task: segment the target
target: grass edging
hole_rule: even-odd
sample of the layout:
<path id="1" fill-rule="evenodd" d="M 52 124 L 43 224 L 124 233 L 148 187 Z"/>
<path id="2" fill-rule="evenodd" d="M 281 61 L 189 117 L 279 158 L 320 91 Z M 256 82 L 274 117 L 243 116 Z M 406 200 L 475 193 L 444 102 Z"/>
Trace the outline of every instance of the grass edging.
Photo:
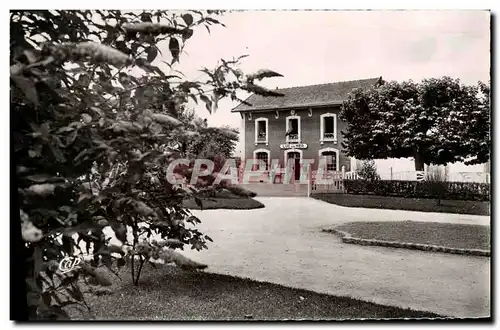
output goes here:
<path id="1" fill-rule="evenodd" d="M 335 234 L 341 237 L 343 243 L 363 245 L 380 246 L 384 247 L 401 248 L 411 249 L 424 251 L 448 253 L 465 255 L 489 257 L 491 256 L 491 251 L 478 249 L 467 249 L 453 248 L 428 244 L 412 243 L 393 241 L 389 241 L 373 239 L 365 239 L 356 237 L 352 237 L 350 233 L 333 228 L 334 229 L 323 229 L 321 231 Z"/>

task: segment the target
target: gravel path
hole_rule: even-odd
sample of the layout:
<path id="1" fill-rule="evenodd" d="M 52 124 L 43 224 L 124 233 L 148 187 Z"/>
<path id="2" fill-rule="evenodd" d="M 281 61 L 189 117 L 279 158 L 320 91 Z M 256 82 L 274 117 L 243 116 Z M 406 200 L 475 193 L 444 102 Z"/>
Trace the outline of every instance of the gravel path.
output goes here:
<path id="1" fill-rule="evenodd" d="M 341 242 L 340 237 L 320 231 L 338 224 L 355 221 L 395 221 L 406 220 L 463 223 L 489 225 L 490 217 L 482 216 L 354 208 L 343 207 L 308 198 L 297 198 L 263 197 L 257 199 L 267 207 L 256 210 L 218 210 L 192 211 L 204 222 L 198 227 L 215 240 L 206 251 L 185 251 L 185 255 L 210 265 L 208 271 L 255 279 L 330 294 L 352 297 L 382 304 L 428 311 L 451 317 L 482 317 L 490 315 L 490 258 L 423 252 L 419 251 L 347 244 Z"/>

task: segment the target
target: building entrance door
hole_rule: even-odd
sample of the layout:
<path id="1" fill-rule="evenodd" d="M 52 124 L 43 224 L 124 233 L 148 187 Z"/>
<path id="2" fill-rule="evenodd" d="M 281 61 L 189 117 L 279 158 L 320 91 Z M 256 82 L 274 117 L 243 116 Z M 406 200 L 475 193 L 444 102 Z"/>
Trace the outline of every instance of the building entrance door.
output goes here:
<path id="1" fill-rule="evenodd" d="M 296 181 L 300 180 L 300 153 L 298 152 L 288 152 L 287 155 L 287 160 L 293 159 L 294 160 L 292 163 L 292 170 L 294 174 L 294 178 Z"/>

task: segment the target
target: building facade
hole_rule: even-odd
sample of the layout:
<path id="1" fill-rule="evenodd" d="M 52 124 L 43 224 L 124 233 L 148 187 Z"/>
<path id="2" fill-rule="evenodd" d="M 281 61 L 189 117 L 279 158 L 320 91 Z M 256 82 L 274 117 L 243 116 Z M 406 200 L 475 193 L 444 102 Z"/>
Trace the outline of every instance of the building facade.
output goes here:
<path id="1" fill-rule="evenodd" d="M 239 113 L 242 119 L 242 136 L 244 153 L 243 158 L 247 160 L 252 159 L 258 159 L 266 163 L 269 170 L 272 160 L 277 160 L 280 167 L 284 168 L 288 161 L 295 165 L 292 169 L 296 181 L 300 176 L 300 160 L 313 160 L 312 171 L 317 170 L 320 160 L 325 159 L 328 171 L 339 171 L 344 167 L 345 171 L 349 171 L 351 167 L 351 158 L 345 155 L 342 145 L 343 138 L 341 132 L 348 125 L 339 118 L 342 103 L 354 88 L 371 88 L 382 82 L 382 78 L 374 78 L 361 80 L 341 82 L 327 84 L 277 89 L 285 96 L 279 97 L 265 97 L 257 95 L 252 95 L 241 104 L 234 108 L 232 112 Z"/>

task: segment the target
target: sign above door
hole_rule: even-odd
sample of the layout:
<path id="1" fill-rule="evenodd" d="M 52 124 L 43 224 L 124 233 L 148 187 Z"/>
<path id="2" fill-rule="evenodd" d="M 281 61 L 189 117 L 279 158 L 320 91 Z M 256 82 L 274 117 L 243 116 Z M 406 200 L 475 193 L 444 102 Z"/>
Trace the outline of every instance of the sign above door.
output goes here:
<path id="1" fill-rule="evenodd" d="M 305 149 L 307 148 L 307 144 L 303 143 L 286 143 L 284 144 L 280 144 L 280 149 Z"/>

